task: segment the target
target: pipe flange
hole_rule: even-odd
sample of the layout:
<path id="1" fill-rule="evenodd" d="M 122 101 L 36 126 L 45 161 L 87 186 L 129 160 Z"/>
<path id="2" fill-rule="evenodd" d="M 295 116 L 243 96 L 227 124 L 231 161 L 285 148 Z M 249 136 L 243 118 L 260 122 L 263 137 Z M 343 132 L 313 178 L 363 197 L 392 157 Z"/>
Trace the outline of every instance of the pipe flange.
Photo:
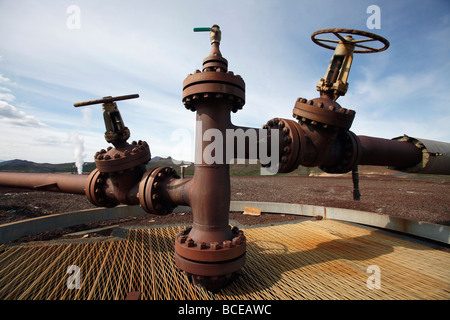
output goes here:
<path id="1" fill-rule="evenodd" d="M 225 261 L 233 260 L 238 258 L 245 254 L 246 248 L 246 239 L 243 231 L 236 228 L 232 229 L 233 237 L 231 240 L 226 240 L 220 243 L 216 242 L 194 241 L 189 235 L 191 228 L 186 228 L 188 229 L 181 230 L 176 237 L 175 242 L 175 252 L 182 257 L 195 261 L 200 261 L 206 263 L 219 263 Z"/>
<path id="2" fill-rule="evenodd" d="M 332 166 L 320 166 L 319 168 L 323 171 L 329 173 L 346 173 L 352 170 L 359 162 L 361 156 L 359 152 L 360 148 L 360 143 L 358 138 L 353 132 L 345 130 L 340 132 L 337 138 L 338 141 L 341 141 L 343 150 L 342 151 L 342 156 L 337 163 Z"/>
<path id="3" fill-rule="evenodd" d="M 166 215 L 172 212 L 176 205 L 171 205 L 166 202 L 162 194 L 164 190 L 163 185 L 165 185 L 169 179 L 175 178 L 178 179 L 179 177 L 175 170 L 170 167 L 157 167 L 149 170 L 144 174 L 139 185 L 139 199 L 140 205 L 146 212 L 159 215 Z"/>
<path id="4" fill-rule="evenodd" d="M 310 100 L 302 98 L 298 98 L 293 110 L 293 116 L 298 120 L 302 122 L 310 123 L 313 125 L 321 125 L 325 127 L 330 126 L 334 126 L 339 128 L 348 129 L 351 127 L 355 114 L 354 110 L 343 108 L 336 102 L 327 97 L 322 97 Z"/>
<path id="5" fill-rule="evenodd" d="M 120 203 L 112 201 L 106 197 L 103 190 L 106 184 L 107 175 L 101 172 L 97 169 L 94 169 L 90 174 L 86 182 L 85 193 L 88 200 L 94 205 L 100 207 L 115 207 Z"/>
<path id="6" fill-rule="evenodd" d="M 180 270 L 183 270 L 192 280 L 194 284 L 202 286 L 211 291 L 216 291 L 224 287 L 227 283 L 232 281 L 233 276 L 244 266 L 246 257 L 246 240 L 244 232 L 235 227 L 232 228 L 232 239 L 221 242 L 216 242 L 194 241 L 189 235 L 192 228 L 190 227 L 180 231 L 176 237 L 175 244 L 175 261 Z"/>
<path id="7" fill-rule="evenodd" d="M 130 144 L 127 143 L 122 146 L 114 148 L 109 146 L 107 150 L 103 149 L 95 154 L 95 162 L 98 170 L 103 173 L 118 172 L 148 163 L 151 158 L 150 148 L 147 142 L 139 140 L 138 142 L 134 141 Z"/>
<path id="8" fill-rule="evenodd" d="M 232 112 L 236 112 L 241 109 L 245 103 L 245 83 L 240 75 L 234 75 L 233 72 L 226 72 L 220 68 L 218 68 L 214 71 L 206 70 L 202 72 L 198 69 L 195 74 L 191 74 L 183 81 L 183 92 L 182 99 L 183 103 L 188 110 L 196 111 L 196 105 L 201 101 L 205 99 L 220 99 L 228 102 L 232 108 Z"/>
<path id="9" fill-rule="evenodd" d="M 298 123 L 292 120 L 277 118 L 268 121 L 263 127 L 263 129 L 278 129 L 280 133 L 279 137 L 280 141 L 279 156 L 279 164 L 278 173 L 285 173 L 293 171 L 298 167 L 303 156 L 304 150 L 302 147 L 306 144 L 306 138 Z M 268 166 L 271 164 L 266 164 L 262 166 Z"/>

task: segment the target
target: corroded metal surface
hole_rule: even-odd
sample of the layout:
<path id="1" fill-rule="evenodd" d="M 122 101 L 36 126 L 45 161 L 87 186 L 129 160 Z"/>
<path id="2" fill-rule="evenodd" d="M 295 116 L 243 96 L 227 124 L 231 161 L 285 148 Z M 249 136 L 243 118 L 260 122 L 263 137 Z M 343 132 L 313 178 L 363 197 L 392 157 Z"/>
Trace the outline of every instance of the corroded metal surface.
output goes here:
<path id="1" fill-rule="evenodd" d="M 126 239 L 97 242 L 74 242 L 55 244 L 11 246 L 0 246 L 0 299 L 125 299 L 130 292 L 140 292 L 142 299 L 248 299 L 252 300 L 303 299 L 449 299 L 450 276 L 448 269 L 450 254 L 389 234 L 331 220 L 310 220 L 297 223 L 245 229 L 247 244 L 247 263 L 234 283 L 215 294 L 196 286 L 192 286 L 184 273 L 178 270 L 174 260 L 174 237 L 184 227 L 174 227 L 130 230 Z M 70 274 L 66 270 L 71 264 L 80 267 L 81 281 L 79 289 L 69 289 L 67 285 Z M 367 271 L 370 266 L 378 266 L 380 271 L 380 289 L 367 286 L 373 273 Z"/>
<path id="2" fill-rule="evenodd" d="M 87 178 L 87 175 L 78 175 L 56 174 L 32 173 L 2 172 L 0 172 L 0 184 L 3 186 L 25 188 L 48 191 L 77 194 L 84 194 L 84 189 Z"/>

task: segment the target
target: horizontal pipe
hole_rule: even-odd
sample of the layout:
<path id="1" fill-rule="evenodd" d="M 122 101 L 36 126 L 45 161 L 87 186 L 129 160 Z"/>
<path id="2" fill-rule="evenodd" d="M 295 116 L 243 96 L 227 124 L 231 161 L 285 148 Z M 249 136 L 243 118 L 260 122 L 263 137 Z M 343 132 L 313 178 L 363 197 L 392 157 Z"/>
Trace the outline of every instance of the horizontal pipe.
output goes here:
<path id="1" fill-rule="evenodd" d="M 358 136 L 360 143 L 360 151 L 361 157 L 359 163 L 361 165 L 376 165 L 394 167 L 400 169 L 414 166 L 422 160 L 422 151 L 411 142 L 391 140 L 380 138 L 365 136 Z"/>
<path id="2" fill-rule="evenodd" d="M 89 175 L 62 174 L 38 173 L 28 173 L 6 172 L 0 172 L 0 186 L 7 187 L 25 188 L 29 189 L 76 194 L 85 194 L 85 185 Z"/>
<path id="3" fill-rule="evenodd" d="M 193 179 L 191 178 L 183 178 L 179 179 L 172 179 L 166 184 L 161 187 L 163 196 L 168 203 L 172 205 L 180 206 L 190 206 L 189 195 Z"/>
<path id="4" fill-rule="evenodd" d="M 404 136 L 395 138 L 392 140 L 411 143 L 415 145 L 421 152 L 421 161 L 415 165 L 405 168 L 391 168 L 393 169 L 411 173 L 430 174 L 441 174 L 446 175 L 450 174 L 450 143 L 410 137 L 404 134 Z"/>

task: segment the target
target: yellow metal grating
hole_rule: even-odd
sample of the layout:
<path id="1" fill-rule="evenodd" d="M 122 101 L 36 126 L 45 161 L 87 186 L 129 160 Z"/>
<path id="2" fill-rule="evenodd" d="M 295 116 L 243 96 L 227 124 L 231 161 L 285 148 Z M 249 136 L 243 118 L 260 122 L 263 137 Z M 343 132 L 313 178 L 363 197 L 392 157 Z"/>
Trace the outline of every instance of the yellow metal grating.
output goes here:
<path id="1" fill-rule="evenodd" d="M 142 293 L 141 299 L 248 299 L 252 300 L 295 299 L 450 299 L 450 253 L 429 248 L 413 242 L 383 233 L 332 220 L 313 221 L 309 220 L 297 223 L 245 229 L 245 234 L 248 242 L 246 266 L 242 269 L 242 274 L 234 283 L 217 294 L 213 294 L 191 284 L 183 273 L 179 272 L 174 262 L 174 237 L 181 227 L 172 227 L 131 230 L 126 239 L 79 243 L 49 244 L 34 246 L 0 246 L 0 299 L 124 299 L 129 292 L 138 291 Z M 69 289 L 67 283 L 70 274 L 66 270 L 71 264 L 80 268 L 80 288 Z M 380 288 L 369 288 L 367 282 L 373 274 L 367 272 L 369 266 L 378 266 Z"/>

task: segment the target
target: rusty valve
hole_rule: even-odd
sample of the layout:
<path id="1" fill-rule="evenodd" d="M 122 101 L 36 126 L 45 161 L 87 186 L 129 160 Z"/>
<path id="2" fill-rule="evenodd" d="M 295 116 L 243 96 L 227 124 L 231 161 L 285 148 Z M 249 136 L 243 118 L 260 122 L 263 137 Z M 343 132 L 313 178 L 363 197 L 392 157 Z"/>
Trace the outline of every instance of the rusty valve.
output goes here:
<path id="1" fill-rule="evenodd" d="M 300 153 L 302 158 L 297 162 L 304 166 L 313 167 L 318 166 L 324 171 L 330 173 L 344 173 L 353 170 L 359 162 L 361 155 L 359 151 L 361 149 L 358 137 L 349 130 L 355 117 L 355 111 L 340 106 L 336 101 L 340 96 L 344 96 L 348 88 L 347 81 L 352 63 L 354 53 L 368 53 L 384 51 L 389 47 L 389 42 L 381 36 L 363 31 L 348 29 L 336 28 L 318 30 L 311 35 L 312 42 L 328 49 L 333 49 L 334 53 L 324 77 L 320 79 L 317 85 L 317 89 L 320 93 L 320 97 L 313 99 L 298 98 L 293 109 L 293 117 L 297 119 L 299 126 L 298 131 L 303 133 L 303 143 L 299 149 L 306 149 Z M 331 34 L 332 38 L 321 38 L 317 36 Z M 381 47 L 377 48 L 374 43 L 382 43 Z"/>
<path id="2" fill-rule="evenodd" d="M 121 203 L 133 205 L 139 203 L 137 199 L 137 185 L 141 179 L 146 170 L 145 165 L 151 160 L 151 154 L 148 144 L 144 141 L 133 141 L 130 145 L 127 141 L 130 136 L 130 131 L 125 125 L 115 101 L 138 98 L 138 94 L 129 95 L 114 97 L 105 97 L 101 99 L 81 102 L 73 104 L 77 107 L 99 104 L 102 104 L 104 121 L 106 129 L 105 136 L 105 140 L 115 146 L 98 151 L 95 156 L 96 169 L 92 171 L 87 181 L 85 190 L 87 197 L 94 205 L 100 206 L 113 207 Z"/>
<path id="3" fill-rule="evenodd" d="M 371 53 L 385 51 L 389 46 L 389 41 L 378 35 L 363 31 L 350 29 L 336 28 L 331 29 L 324 29 L 314 32 L 311 37 L 312 41 L 318 45 L 326 48 L 334 50 L 334 53 L 327 70 L 325 77 L 320 79 L 317 85 L 317 90 L 325 94 L 334 101 L 340 96 L 344 96 L 348 88 L 347 81 L 352 63 L 353 57 L 353 53 Z M 379 48 L 367 45 L 368 42 L 380 42 L 383 46 Z M 335 36 L 330 39 L 317 38 L 318 35 L 323 35 L 326 34 L 331 34 Z M 352 35 L 357 36 L 362 38 L 354 39 Z"/>

